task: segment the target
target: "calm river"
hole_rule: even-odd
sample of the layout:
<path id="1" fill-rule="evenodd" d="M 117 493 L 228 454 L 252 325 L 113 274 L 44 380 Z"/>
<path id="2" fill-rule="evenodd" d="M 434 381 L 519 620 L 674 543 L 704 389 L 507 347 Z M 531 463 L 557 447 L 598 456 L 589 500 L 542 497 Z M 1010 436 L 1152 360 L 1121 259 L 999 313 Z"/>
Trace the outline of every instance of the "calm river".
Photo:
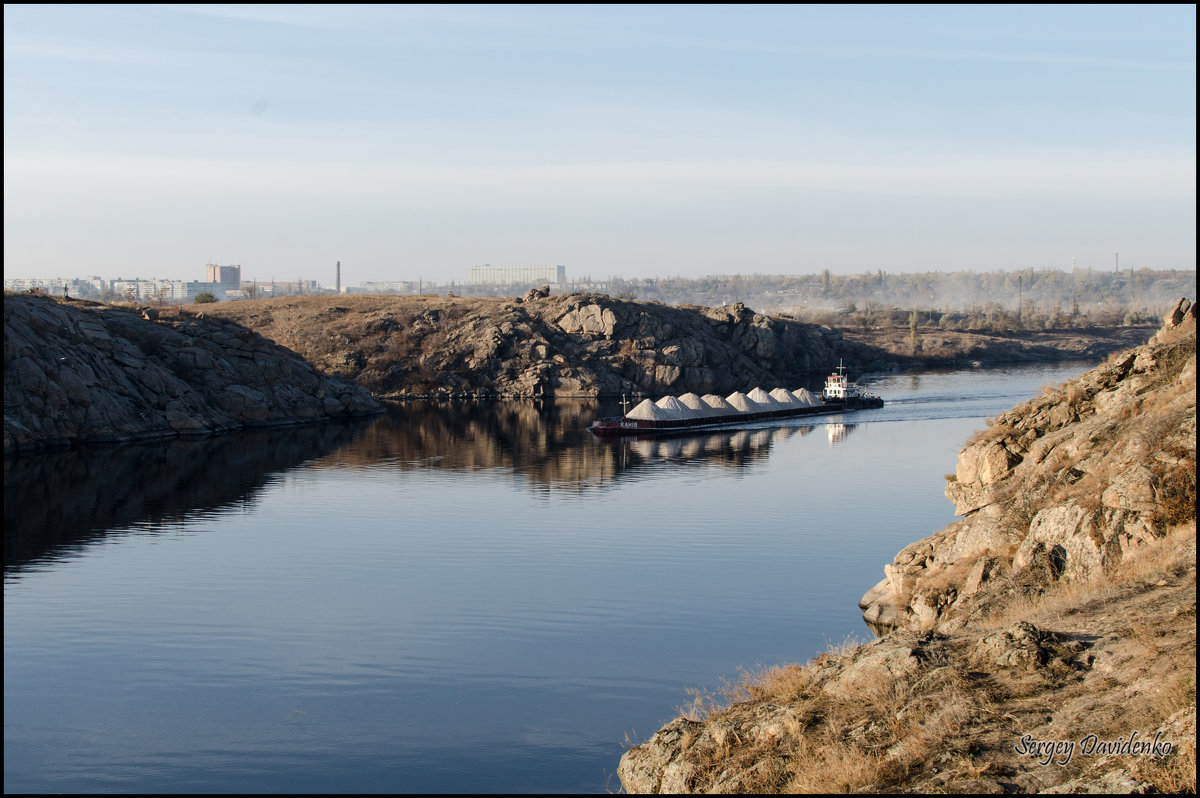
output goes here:
<path id="1" fill-rule="evenodd" d="M 405 405 L 361 424 L 32 457 L 5 462 L 4 783 L 5 792 L 603 792 L 620 788 L 614 773 L 626 738 L 643 741 L 687 702 L 687 688 L 713 688 L 742 669 L 805 660 L 848 638 L 870 639 L 855 604 L 899 549 L 954 519 L 942 488 L 962 443 L 985 419 L 1089 367 L 1077 364 L 886 376 L 869 382 L 889 403 L 883 409 L 664 441 L 600 442 L 584 429 L 593 416 L 616 414 L 616 405 L 590 402 Z"/>

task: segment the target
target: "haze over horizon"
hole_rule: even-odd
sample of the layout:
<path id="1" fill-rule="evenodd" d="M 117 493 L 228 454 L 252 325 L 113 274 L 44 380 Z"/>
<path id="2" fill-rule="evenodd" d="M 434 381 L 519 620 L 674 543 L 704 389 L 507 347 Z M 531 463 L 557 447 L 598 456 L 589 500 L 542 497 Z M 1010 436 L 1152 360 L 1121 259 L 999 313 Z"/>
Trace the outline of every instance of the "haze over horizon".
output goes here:
<path id="1" fill-rule="evenodd" d="M 1195 269 L 1195 6 L 4 6 L 5 276 L 50 278 L 90 275 L 202 279 L 204 263 L 241 264 L 243 279 L 333 281 L 333 263 L 341 260 L 343 285 L 384 280 L 464 281 L 469 265 L 564 264 L 571 279 L 621 277 L 938 271 L 1089 267 L 1163 269 Z"/>

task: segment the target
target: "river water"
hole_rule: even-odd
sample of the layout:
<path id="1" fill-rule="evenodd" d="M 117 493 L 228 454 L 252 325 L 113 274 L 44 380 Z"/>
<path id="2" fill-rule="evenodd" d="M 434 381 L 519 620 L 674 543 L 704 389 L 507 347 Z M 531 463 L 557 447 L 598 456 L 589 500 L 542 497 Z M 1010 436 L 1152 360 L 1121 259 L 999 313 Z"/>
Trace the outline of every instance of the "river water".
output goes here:
<path id="1" fill-rule="evenodd" d="M 942 488 L 963 441 L 989 417 L 1087 369 L 1086 363 L 880 376 L 869 385 L 889 402 L 882 409 L 664 440 L 599 441 L 584 429 L 593 416 L 617 414 L 615 404 L 590 402 L 401 405 L 369 422 L 22 458 L 5 462 L 4 784 L 5 792 L 606 792 L 620 788 L 614 772 L 626 740 L 643 741 L 688 702 L 687 688 L 712 689 L 746 669 L 806 660 L 847 639 L 870 639 L 856 604 L 898 550 L 954 520 Z"/>

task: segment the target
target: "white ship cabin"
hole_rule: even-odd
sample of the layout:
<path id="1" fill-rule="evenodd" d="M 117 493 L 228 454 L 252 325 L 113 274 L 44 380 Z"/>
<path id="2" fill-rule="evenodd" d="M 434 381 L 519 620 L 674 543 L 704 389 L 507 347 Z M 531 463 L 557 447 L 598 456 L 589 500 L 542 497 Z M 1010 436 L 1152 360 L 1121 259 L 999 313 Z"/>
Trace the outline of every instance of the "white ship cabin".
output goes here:
<path id="1" fill-rule="evenodd" d="M 860 396 L 860 390 L 857 384 L 849 380 L 845 373 L 845 367 L 840 360 L 836 373 L 827 377 L 822 395 L 828 400 L 843 400 Z"/>

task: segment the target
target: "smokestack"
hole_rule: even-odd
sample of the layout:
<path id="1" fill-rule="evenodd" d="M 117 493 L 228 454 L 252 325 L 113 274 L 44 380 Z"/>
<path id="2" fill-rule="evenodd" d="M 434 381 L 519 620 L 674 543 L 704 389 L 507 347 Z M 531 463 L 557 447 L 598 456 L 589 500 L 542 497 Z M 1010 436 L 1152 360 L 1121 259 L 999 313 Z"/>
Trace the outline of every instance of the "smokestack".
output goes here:
<path id="1" fill-rule="evenodd" d="M 337 261 L 336 278 L 336 293 L 340 295 L 340 260 Z"/>

